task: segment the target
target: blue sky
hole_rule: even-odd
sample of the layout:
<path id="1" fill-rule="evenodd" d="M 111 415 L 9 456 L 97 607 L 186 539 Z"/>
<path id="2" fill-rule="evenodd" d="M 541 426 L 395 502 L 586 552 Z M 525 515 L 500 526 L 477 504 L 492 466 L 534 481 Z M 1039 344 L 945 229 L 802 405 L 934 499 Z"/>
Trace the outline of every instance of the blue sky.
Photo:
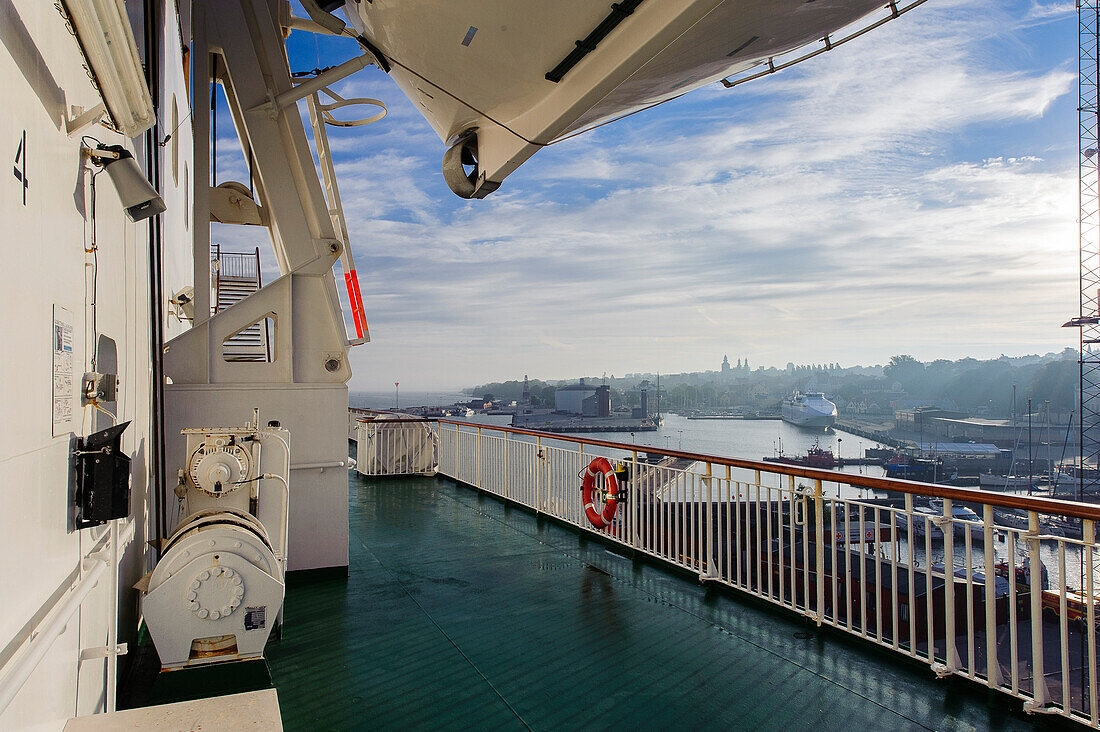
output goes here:
<path id="1" fill-rule="evenodd" d="M 375 126 L 330 131 L 373 343 L 352 350 L 353 389 L 385 388 L 396 380 L 413 390 L 447 388 L 510 378 L 564 378 L 577 374 L 715 369 L 725 353 L 757 366 L 807 362 L 882 363 L 898 352 L 926 359 L 1055 351 L 1074 344 L 1075 333 L 1058 326 L 1076 311 L 1076 17 L 1073 3 L 1057 0 L 934 0 L 846 46 L 780 74 L 727 91 L 717 85 L 541 151 L 484 201 L 463 201 L 448 191 L 439 171 L 444 146 L 394 84 L 373 68 L 338 85 L 340 94 L 384 99 L 391 114 Z M 353 42 L 294 32 L 288 42 L 294 70 L 334 64 L 357 53 Z M 226 137 L 219 169 L 231 173 L 241 165 Z M 244 244 L 249 232 L 218 230 L 223 242 Z"/>

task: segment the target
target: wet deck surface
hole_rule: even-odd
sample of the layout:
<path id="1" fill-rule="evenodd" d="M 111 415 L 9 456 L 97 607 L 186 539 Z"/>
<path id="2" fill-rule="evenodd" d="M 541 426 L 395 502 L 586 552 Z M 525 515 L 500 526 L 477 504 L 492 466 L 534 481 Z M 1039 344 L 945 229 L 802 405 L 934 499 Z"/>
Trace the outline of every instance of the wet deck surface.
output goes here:
<path id="1" fill-rule="evenodd" d="M 937 682 L 927 669 L 898 663 L 854 642 L 808 632 L 807 626 L 658 568 L 613 554 L 603 545 L 453 483 L 434 479 L 362 479 L 351 473 L 350 570 L 348 578 L 291 587 L 286 598 L 283 639 L 268 646 L 268 659 L 287 730 L 447 728 L 512 729 L 783 729 L 787 730 L 1028 729 L 1032 723 L 1014 713 L 1018 703 L 1002 695 L 989 696 L 959 680 Z"/>

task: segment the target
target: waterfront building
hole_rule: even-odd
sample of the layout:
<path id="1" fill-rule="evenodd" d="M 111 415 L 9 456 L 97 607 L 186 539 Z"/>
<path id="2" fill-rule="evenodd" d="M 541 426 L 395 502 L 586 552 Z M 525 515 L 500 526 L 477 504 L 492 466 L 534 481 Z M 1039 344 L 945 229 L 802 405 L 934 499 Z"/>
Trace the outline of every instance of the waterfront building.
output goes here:
<path id="1" fill-rule="evenodd" d="M 606 385 L 593 386 L 585 384 L 582 378 L 578 384 L 564 386 L 555 389 L 555 410 L 559 412 L 592 417 L 606 417 L 610 415 L 611 406 L 610 393 L 610 387 Z"/>

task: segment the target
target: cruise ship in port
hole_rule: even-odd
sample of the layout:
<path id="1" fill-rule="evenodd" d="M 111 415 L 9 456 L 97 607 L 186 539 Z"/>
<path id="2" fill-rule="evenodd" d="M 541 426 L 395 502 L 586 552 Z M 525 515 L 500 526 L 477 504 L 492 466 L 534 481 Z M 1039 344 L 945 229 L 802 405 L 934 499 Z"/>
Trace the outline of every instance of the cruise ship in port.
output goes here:
<path id="1" fill-rule="evenodd" d="M 1098 727 L 1095 577 L 1097 507 L 666 449 L 503 426 L 348 410 L 349 353 L 370 343 L 368 301 L 360 287 L 327 128 L 392 123 L 377 145 L 404 133 L 378 99 L 340 95 L 338 83 L 360 72 L 393 82 L 438 133 L 443 180 L 461 198 L 484 199 L 542 148 L 717 81 L 730 90 L 838 48 L 888 23 L 908 23 L 925 0 L 774 1 L 694 0 L 404 2 L 400 0 L 3 0 L 0 4 L 0 138 L 9 154 L 0 201 L 8 263 L 0 292 L 5 416 L 0 447 L 0 730 L 316 730 L 438 728 L 573 729 L 595 725 L 628 728 L 1028 728 L 1027 713 L 1053 714 Z M 287 39 L 299 33 L 346 57 L 328 68 L 292 74 Z M 263 234 L 264 251 L 235 251 L 218 238 L 243 225 Z M 240 180 L 218 180 L 215 164 L 231 141 L 247 164 Z M 1081 540 L 1044 534 L 1039 515 L 1077 523 Z M 995 523 L 992 508 L 1019 511 L 1014 524 Z M 895 73 L 868 56 L 868 74 Z"/>
<path id="2" fill-rule="evenodd" d="M 822 392 L 796 392 L 792 395 L 784 399 L 781 404 L 781 416 L 784 421 L 800 427 L 818 429 L 828 429 L 834 425 L 838 414 L 836 405 L 827 399 Z"/>

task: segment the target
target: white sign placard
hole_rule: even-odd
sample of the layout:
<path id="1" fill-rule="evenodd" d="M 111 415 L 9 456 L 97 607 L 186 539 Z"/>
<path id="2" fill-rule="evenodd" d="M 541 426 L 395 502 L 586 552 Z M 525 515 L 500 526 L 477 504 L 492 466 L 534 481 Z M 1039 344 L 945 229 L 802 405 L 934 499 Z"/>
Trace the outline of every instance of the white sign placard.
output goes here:
<path id="1" fill-rule="evenodd" d="M 73 416 L 74 375 L 73 368 L 73 317 L 71 311 L 55 304 L 53 314 L 51 339 L 52 343 L 52 367 L 53 371 L 52 410 L 53 434 L 57 436 L 71 431 Z"/>

